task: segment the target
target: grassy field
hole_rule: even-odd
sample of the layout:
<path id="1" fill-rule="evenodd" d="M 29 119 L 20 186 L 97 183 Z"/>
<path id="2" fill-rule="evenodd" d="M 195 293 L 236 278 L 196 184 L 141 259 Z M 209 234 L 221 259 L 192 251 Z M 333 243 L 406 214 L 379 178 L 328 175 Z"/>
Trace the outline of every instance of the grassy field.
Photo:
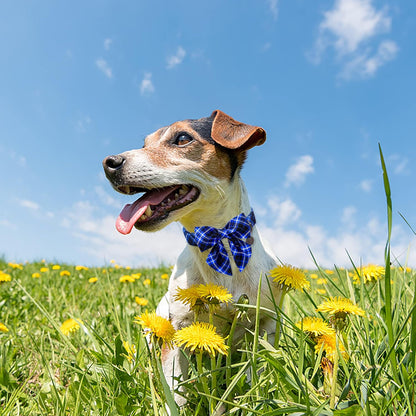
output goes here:
<path id="1" fill-rule="evenodd" d="M 386 314 L 386 279 L 381 276 L 366 282 L 364 277 L 354 283 L 355 270 L 323 270 L 305 271 L 311 286 L 303 291 L 292 290 L 287 294 L 281 314 L 282 329 L 278 349 L 262 338 L 248 332 L 245 341 L 230 363 L 223 357 L 215 362 L 215 377 L 211 371 L 212 360 L 205 358 L 202 369 L 191 366 L 190 380 L 187 384 L 189 405 L 179 411 L 184 414 L 206 414 L 223 404 L 229 414 L 259 415 L 298 414 L 414 415 L 415 347 L 414 310 L 415 274 L 413 270 L 394 267 L 390 272 L 391 323 Z M 131 270 L 113 264 L 103 268 L 87 269 L 70 265 L 40 262 L 21 265 L 0 261 L 3 282 L 0 286 L 1 322 L 5 327 L 0 333 L 0 412 L 4 415 L 115 415 L 165 414 L 167 402 L 172 406 L 171 397 L 159 374 L 156 350 L 151 354 L 145 344 L 140 326 L 134 322 L 134 317 L 146 310 L 152 311 L 166 289 L 169 268 Z M 342 347 L 348 354 L 338 354 L 339 369 L 336 378 L 336 411 L 330 407 L 332 381 L 334 374 L 334 350 L 316 348 L 317 342 L 294 324 L 307 316 L 322 317 L 326 322 L 328 314 L 314 311 L 317 306 L 330 296 L 348 298 L 365 311 L 365 316 L 350 315 L 346 327 L 339 332 Z M 71 317 L 81 323 L 80 327 L 64 335 L 61 325 Z M 247 370 L 251 370 L 252 380 L 247 382 Z"/>

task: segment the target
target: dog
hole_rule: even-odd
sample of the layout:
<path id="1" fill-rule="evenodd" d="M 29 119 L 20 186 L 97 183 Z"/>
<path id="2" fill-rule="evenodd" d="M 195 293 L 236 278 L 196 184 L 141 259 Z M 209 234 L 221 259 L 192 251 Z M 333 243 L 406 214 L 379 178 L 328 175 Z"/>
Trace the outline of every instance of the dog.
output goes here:
<path id="1" fill-rule="evenodd" d="M 239 174 L 249 150 L 266 142 L 266 133 L 263 128 L 239 122 L 217 109 L 208 117 L 179 121 L 158 130 L 146 137 L 143 148 L 105 157 L 103 164 L 105 174 L 116 191 L 129 195 L 144 192 L 143 196 L 123 209 L 116 222 L 116 229 L 123 234 L 129 234 L 133 227 L 139 230 L 151 232 L 157 231 L 174 221 L 181 222 L 188 243 L 178 258 L 169 281 L 168 291 L 157 306 L 157 314 L 171 320 L 176 330 L 192 324 L 193 314 L 185 305 L 174 299 L 177 288 L 187 288 L 193 285 L 213 283 L 227 288 L 236 302 L 243 295 L 247 295 L 250 302 L 255 305 L 260 277 L 262 275 L 261 306 L 274 310 L 272 296 L 277 305 L 282 294 L 277 285 L 267 285 L 268 271 L 277 266 L 277 260 L 263 244 L 258 233 L 246 189 Z M 211 250 L 195 245 L 195 230 L 222 230 L 235 218 L 241 218 L 246 227 L 237 240 L 223 238 L 216 248 L 216 258 L 209 260 Z M 187 373 L 187 362 L 178 349 L 162 351 L 163 371 L 169 384 L 174 387 L 180 378 L 185 378 Z M 262 316 L 260 322 L 262 331 L 267 331 L 269 340 L 273 338 L 276 325 L 276 321 L 268 316 Z M 227 305 L 222 311 L 223 317 L 232 316 L 231 308 Z M 222 319 L 215 324 L 220 328 L 225 325 Z M 221 264 L 214 264 L 219 255 Z M 179 405 L 182 399 L 175 396 Z M 238 256 L 243 250 L 243 260 Z M 271 295 L 269 286 L 273 288 Z"/>

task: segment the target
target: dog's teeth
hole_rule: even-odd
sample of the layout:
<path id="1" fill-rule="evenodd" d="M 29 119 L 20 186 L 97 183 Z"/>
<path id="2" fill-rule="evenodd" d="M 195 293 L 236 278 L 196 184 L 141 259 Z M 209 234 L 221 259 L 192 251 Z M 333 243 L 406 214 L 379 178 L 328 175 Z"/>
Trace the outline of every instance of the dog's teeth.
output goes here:
<path id="1" fill-rule="evenodd" d="M 179 195 L 185 195 L 187 192 L 183 187 L 179 189 Z"/>
<path id="2" fill-rule="evenodd" d="M 125 189 L 125 191 L 128 195 L 130 192 L 130 186 L 126 186 Z"/>
<path id="3" fill-rule="evenodd" d="M 179 198 L 179 194 L 177 193 L 176 192 L 174 198 L 177 199 Z"/>
<path id="4" fill-rule="evenodd" d="M 169 197 L 167 200 L 167 203 L 170 203 L 171 201 L 171 199 Z"/>
<path id="5" fill-rule="evenodd" d="M 140 218 L 140 220 L 144 220 L 148 218 L 147 217 L 146 214 L 143 214 Z"/>
<path id="6" fill-rule="evenodd" d="M 148 206 L 145 212 L 145 214 L 148 218 L 149 217 L 152 215 L 152 210 L 150 206 Z"/>

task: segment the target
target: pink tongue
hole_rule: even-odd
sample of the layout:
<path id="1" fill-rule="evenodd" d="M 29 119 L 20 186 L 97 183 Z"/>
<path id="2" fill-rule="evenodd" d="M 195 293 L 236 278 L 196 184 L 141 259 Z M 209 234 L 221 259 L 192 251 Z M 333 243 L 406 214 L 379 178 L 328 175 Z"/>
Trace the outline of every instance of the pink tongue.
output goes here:
<path id="1" fill-rule="evenodd" d="M 171 193 L 180 186 L 171 187 L 160 190 L 154 190 L 146 192 L 142 197 L 137 200 L 132 204 L 127 204 L 123 209 L 119 215 L 116 221 L 116 228 L 120 233 L 125 234 L 129 234 L 131 231 L 134 225 L 145 212 L 149 205 L 157 205 L 161 202 Z"/>

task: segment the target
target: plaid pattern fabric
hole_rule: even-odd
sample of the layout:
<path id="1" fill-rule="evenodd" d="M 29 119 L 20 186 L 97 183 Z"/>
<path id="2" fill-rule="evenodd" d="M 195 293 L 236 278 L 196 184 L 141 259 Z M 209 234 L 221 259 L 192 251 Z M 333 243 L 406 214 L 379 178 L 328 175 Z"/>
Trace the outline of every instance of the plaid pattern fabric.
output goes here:
<path id="1" fill-rule="evenodd" d="M 250 237 L 251 230 L 256 221 L 253 209 L 247 217 L 242 213 L 230 220 L 223 228 L 219 229 L 209 226 L 195 227 L 195 232 L 192 233 L 183 228 L 184 235 L 188 243 L 193 246 L 197 246 L 201 252 L 211 249 L 206 261 L 208 265 L 218 272 L 227 275 L 232 275 L 230 260 L 223 243 L 222 239 L 228 239 L 232 255 L 239 270 L 243 271 L 249 260 L 252 254 L 251 245 L 244 240 Z"/>

